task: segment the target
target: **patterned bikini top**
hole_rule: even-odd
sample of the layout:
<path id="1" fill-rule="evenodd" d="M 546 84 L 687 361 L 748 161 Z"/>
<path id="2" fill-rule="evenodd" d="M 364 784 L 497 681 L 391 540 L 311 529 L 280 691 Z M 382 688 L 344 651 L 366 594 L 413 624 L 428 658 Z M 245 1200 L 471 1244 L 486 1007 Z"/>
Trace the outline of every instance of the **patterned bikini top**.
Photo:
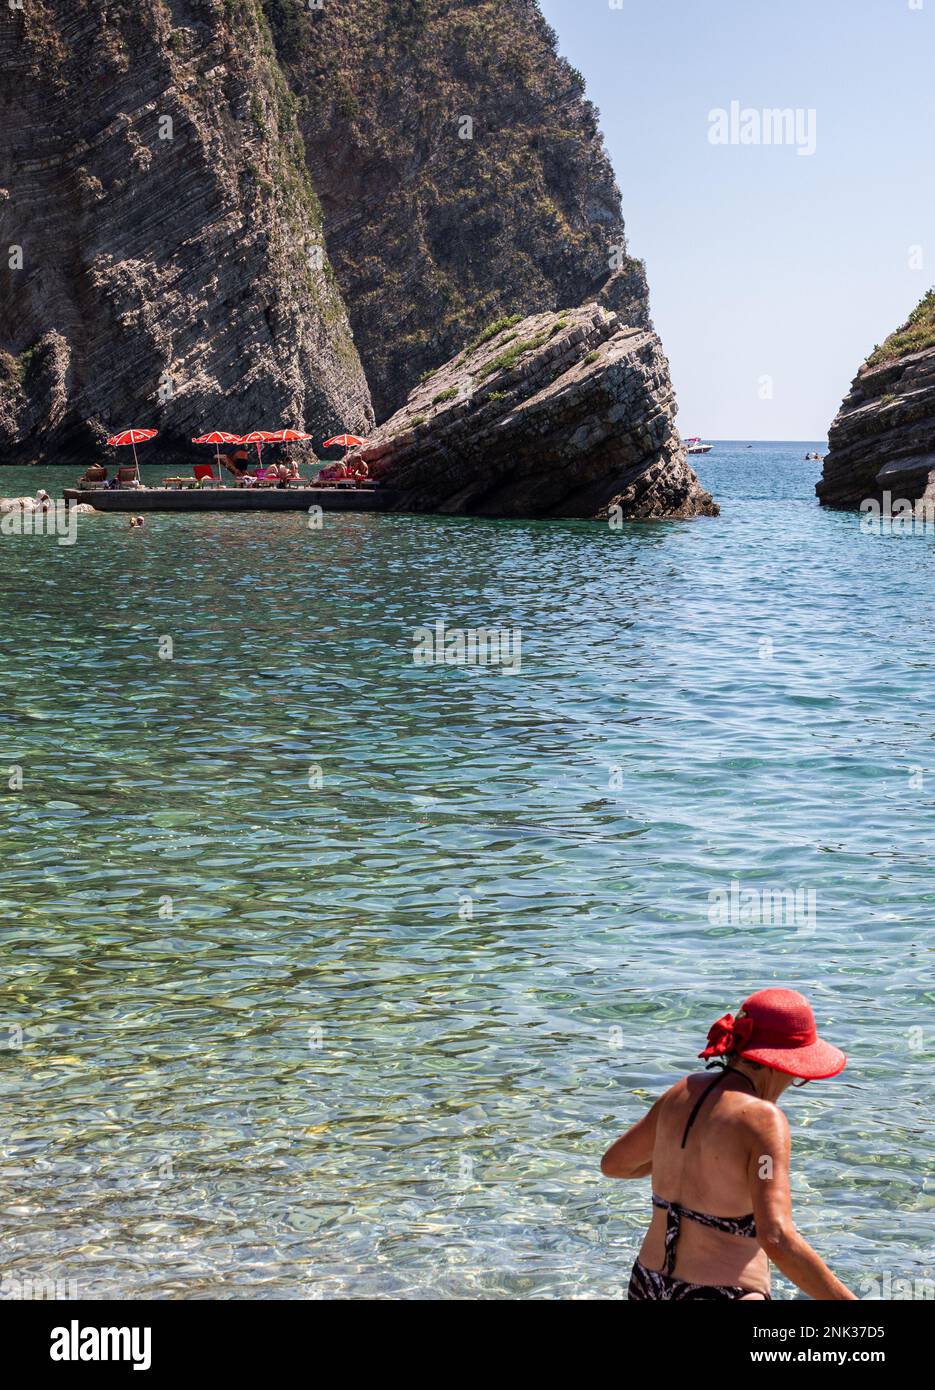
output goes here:
<path id="1" fill-rule="evenodd" d="M 757 1238 L 754 1213 L 739 1218 L 717 1217 L 686 1208 L 677 1203 L 667 1201 L 653 1193 L 652 1198 L 653 1205 L 667 1212 L 664 1275 L 673 1278 L 682 1218 L 689 1219 L 707 1227 L 732 1235 Z M 711 1091 L 723 1082 L 730 1073 L 742 1078 L 755 1093 L 753 1082 L 742 1073 L 726 1067 L 705 1089 L 693 1108 L 685 1127 L 681 1144 L 684 1149 L 690 1131 L 701 1108 Z"/>

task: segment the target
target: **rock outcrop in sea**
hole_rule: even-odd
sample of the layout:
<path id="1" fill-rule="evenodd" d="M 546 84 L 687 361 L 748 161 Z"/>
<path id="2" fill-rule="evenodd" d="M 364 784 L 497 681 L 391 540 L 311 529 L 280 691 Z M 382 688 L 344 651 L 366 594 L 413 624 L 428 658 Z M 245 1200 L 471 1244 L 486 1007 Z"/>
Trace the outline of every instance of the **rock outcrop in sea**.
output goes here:
<path id="1" fill-rule="evenodd" d="M 495 323 L 456 358 L 432 374 L 411 394 L 405 407 L 380 428 L 356 454 L 394 495 L 396 509 L 506 517 L 545 517 L 653 519 L 717 515 L 719 510 L 690 467 L 674 425 L 675 406 L 666 360 L 654 332 L 624 323 L 616 313 L 593 303 L 574 309 Z"/>
<path id="2" fill-rule="evenodd" d="M 823 476 L 815 491 L 825 506 L 855 509 L 865 500 L 881 501 L 887 491 L 894 503 L 898 500 L 935 502 L 935 289 L 922 300 L 907 322 L 871 355 L 858 374 L 829 432 L 829 451 L 824 462 Z"/>

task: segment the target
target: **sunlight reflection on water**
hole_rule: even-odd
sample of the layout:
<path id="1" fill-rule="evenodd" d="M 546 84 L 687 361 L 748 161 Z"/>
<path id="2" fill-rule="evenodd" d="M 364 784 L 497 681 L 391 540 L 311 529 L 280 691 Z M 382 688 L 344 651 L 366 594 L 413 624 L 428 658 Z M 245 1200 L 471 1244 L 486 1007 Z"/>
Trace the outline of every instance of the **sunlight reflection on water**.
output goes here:
<path id="1" fill-rule="evenodd" d="M 4 1026 L 11 1031 L 0 1080 L 4 1190 L 0 1273 L 77 1279 L 81 1296 L 620 1296 L 649 1207 L 648 1185 L 609 1185 L 596 1170 L 602 1150 L 658 1090 L 692 1065 L 711 1021 L 756 987 L 779 982 L 808 992 L 822 1028 L 852 1056 L 845 1077 L 792 1096 L 798 1224 L 846 1281 L 883 1267 L 907 1278 L 932 1272 L 929 1108 L 919 1103 L 931 1062 L 909 1036 L 932 1003 L 929 857 L 935 832 L 931 647 L 920 613 L 933 589 L 933 543 L 861 537 L 854 518 L 818 511 L 803 447 L 760 446 L 704 459 L 703 476 L 725 506 L 720 521 L 629 527 L 330 514 L 318 533 L 300 516 L 152 516 L 141 535 L 117 517 L 83 517 L 74 549 L 30 537 L 0 539 L 5 614 L 0 685 Z M 522 628 L 522 674 L 412 665 L 411 630 L 440 617 L 455 625 Z M 816 890 L 815 931 L 708 921 L 708 895 L 735 878 L 750 886 Z M 36 474 L 6 474 L 4 492 L 34 491 Z M 6 766 L 23 767 L 23 790 L 8 791 Z M 42 479 L 53 493 L 70 475 L 48 470 Z"/>

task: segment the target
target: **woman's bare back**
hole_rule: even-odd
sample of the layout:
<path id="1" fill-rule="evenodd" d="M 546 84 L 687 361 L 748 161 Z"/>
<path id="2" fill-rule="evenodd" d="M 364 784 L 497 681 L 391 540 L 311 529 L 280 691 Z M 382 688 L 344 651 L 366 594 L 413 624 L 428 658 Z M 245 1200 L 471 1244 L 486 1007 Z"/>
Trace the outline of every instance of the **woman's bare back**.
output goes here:
<path id="1" fill-rule="evenodd" d="M 753 1209 L 750 1175 L 756 1160 L 754 1118 L 758 1110 L 771 1104 L 752 1094 L 743 1077 L 718 1079 L 698 1111 L 682 1147 L 682 1139 L 696 1105 L 713 1084 L 711 1074 L 695 1074 L 681 1079 L 662 1099 L 657 1119 L 652 1165 L 652 1189 L 657 1196 L 691 1211 L 722 1218 L 749 1217 Z M 689 1219 L 681 1220 L 674 1275 L 691 1283 L 739 1285 L 769 1293 L 769 1261 L 754 1239 L 709 1228 Z M 639 1259 L 650 1269 L 661 1269 L 665 1262 L 666 1211 L 656 1208 Z"/>

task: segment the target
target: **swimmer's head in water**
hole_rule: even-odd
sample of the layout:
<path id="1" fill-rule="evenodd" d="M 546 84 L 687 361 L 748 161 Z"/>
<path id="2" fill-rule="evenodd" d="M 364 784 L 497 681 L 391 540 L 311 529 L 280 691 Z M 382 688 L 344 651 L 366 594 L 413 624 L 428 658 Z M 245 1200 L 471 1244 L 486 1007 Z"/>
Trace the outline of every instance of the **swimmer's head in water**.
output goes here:
<path id="1" fill-rule="evenodd" d="M 731 1058 L 756 1063 L 804 1080 L 824 1079 L 836 1075 L 845 1068 L 847 1058 L 843 1052 L 818 1037 L 814 1016 L 808 1001 L 798 992 L 786 989 L 766 989 L 751 995 L 744 1003 L 736 1016 L 727 1013 L 709 1029 L 707 1048 L 698 1055 L 705 1059 Z"/>

